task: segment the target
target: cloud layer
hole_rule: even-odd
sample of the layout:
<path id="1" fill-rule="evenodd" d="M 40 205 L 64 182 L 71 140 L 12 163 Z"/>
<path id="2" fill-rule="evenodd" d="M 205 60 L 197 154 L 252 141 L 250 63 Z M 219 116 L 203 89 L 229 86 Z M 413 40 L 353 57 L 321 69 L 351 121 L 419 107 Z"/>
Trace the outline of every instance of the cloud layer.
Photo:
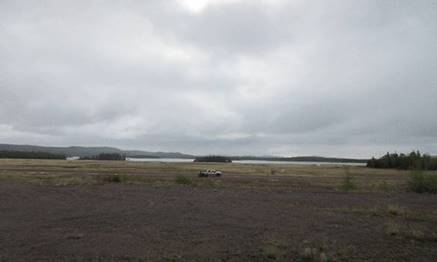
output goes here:
<path id="1" fill-rule="evenodd" d="M 134 149 L 179 151 L 198 154 L 213 153 L 271 155 L 330 155 L 356 157 L 366 157 L 390 151 L 404 151 L 416 149 L 431 153 L 437 153 L 437 16 L 437 3 L 433 1 L 368 1 L 350 0 L 322 1 L 240 0 L 108 1 L 6 1 L 0 3 L 0 142 L 54 145 L 108 145 Z"/>

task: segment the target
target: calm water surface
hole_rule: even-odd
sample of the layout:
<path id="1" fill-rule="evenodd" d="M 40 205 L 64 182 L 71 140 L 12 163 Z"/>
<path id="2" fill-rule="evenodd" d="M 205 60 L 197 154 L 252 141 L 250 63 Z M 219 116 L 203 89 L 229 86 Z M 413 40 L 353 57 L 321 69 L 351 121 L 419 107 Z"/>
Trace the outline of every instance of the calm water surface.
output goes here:
<path id="1" fill-rule="evenodd" d="M 317 162 L 295 161 L 278 161 L 256 160 L 236 160 L 232 162 L 234 163 L 247 164 L 287 164 L 310 165 L 339 165 L 360 166 L 364 166 L 367 164 L 363 163 L 347 163 L 325 162 Z M 167 158 L 128 158 L 125 160 L 129 161 L 140 162 L 166 162 L 173 163 L 184 162 L 189 163 L 194 161 L 194 159 L 189 159 Z"/>

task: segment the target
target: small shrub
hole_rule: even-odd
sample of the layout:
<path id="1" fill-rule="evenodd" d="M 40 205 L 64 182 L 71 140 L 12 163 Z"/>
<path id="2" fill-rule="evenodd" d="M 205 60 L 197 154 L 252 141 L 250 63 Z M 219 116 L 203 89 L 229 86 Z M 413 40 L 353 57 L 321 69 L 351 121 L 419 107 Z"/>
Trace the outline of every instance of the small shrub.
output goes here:
<path id="1" fill-rule="evenodd" d="M 122 181 L 122 180 L 120 176 L 116 174 L 116 175 L 107 176 L 103 178 L 104 183 L 105 182 L 112 183 L 121 183 Z"/>
<path id="2" fill-rule="evenodd" d="M 426 239 L 424 232 L 420 230 L 416 229 L 412 229 L 409 235 L 412 239 L 421 241 Z"/>
<path id="3" fill-rule="evenodd" d="M 394 189 L 394 186 L 389 184 L 389 183 L 386 182 L 388 181 L 383 181 L 380 183 L 376 184 L 376 186 L 379 190 L 386 191 L 390 191 Z"/>
<path id="4" fill-rule="evenodd" d="M 393 222 L 390 222 L 386 224 L 384 230 L 386 234 L 392 236 L 399 235 L 401 229 L 400 225 L 397 224 Z"/>
<path id="5" fill-rule="evenodd" d="M 347 192 L 353 190 L 357 188 L 356 184 L 353 182 L 353 178 L 348 174 L 346 174 L 343 179 L 342 183 L 340 187 L 342 190 Z"/>
<path id="6" fill-rule="evenodd" d="M 308 262 L 315 261 L 316 257 L 316 254 L 315 256 L 316 251 L 314 248 L 314 250 L 308 247 L 306 247 L 302 253 L 300 258 L 302 262 Z"/>
<path id="7" fill-rule="evenodd" d="M 387 207 L 387 211 L 390 215 L 395 216 L 401 215 L 405 215 L 405 209 L 397 205 L 388 205 Z"/>
<path id="8" fill-rule="evenodd" d="M 184 185 L 191 185 L 193 183 L 191 179 L 181 175 L 177 176 L 175 182 L 177 183 L 175 184 Z"/>
<path id="9" fill-rule="evenodd" d="M 437 193 L 437 175 L 435 175 L 421 171 L 412 171 L 409 178 L 408 183 L 408 188 L 412 191 L 418 193 Z"/>
<path id="10" fill-rule="evenodd" d="M 408 239 L 417 241 L 426 242 L 436 242 L 437 240 L 437 234 L 434 232 L 430 232 L 430 230 L 425 228 L 426 227 L 413 227 L 406 231 L 404 237 Z"/>
<path id="11" fill-rule="evenodd" d="M 306 247 L 300 255 L 299 260 L 297 261 L 304 262 L 327 262 L 332 261 L 332 259 L 328 257 L 326 253 L 322 250 L 324 249 L 319 249 L 319 250 L 315 248 Z"/>
<path id="12" fill-rule="evenodd" d="M 277 247 L 273 245 L 269 245 L 265 247 L 264 247 L 262 251 L 264 255 L 266 258 L 275 260 L 280 258 L 283 255 L 281 250 Z"/>

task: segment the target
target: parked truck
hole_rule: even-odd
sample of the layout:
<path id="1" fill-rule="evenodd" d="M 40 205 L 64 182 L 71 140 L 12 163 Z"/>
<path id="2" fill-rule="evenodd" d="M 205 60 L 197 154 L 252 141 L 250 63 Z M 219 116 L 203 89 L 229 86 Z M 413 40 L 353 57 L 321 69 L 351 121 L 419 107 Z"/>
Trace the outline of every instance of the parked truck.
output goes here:
<path id="1" fill-rule="evenodd" d="M 219 171 L 213 169 L 209 169 L 205 171 L 200 171 L 199 173 L 199 177 L 221 177 L 223 172 Z"/>

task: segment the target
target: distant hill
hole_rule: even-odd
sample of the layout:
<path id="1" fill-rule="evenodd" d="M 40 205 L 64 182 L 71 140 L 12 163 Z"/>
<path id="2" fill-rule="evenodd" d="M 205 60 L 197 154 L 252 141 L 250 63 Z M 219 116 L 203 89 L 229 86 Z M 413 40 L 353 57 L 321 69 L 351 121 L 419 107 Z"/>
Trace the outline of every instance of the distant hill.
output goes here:
<path id="1" fill-rule="evenodd" d="M 191 159 L 195 159 L 197 156 L 176 152 L 153 152 L 137 150 L 123 150 L 112 147 L 84 147 L 80 146 L 62 147 L 52 147 L 28 145 L 0 144 L 0 151 L 32 152 L 41 152 L 59 155 L 86 157 L 92 157 L 102 153 L 109 154 L 117 153 L 126 155 L 126 157 L 135 158 L 172 158 Z M 359 159 L 337 158 L 330 157 L 308 156 L 286 157 L 264 156 L 265 157 L 249 156 L 230 156 L 229 159 L 234 160 L 255 160 L 278 161 L 284 161 L 321 162 L 352 163 L 366 163 L 368 159 Z"/>
<path id="2" fill-rule="evenodd" d="M 175 152 L 154 152 L 135 150 L 122 150 L 117 148 L 111 147 L 83 147 L 79 146 L 63 147 L 48 147 L 44 146 L 24 145 L 0 144 L 0 151 L 32 152 L 42 152 L 60 155 L 72 156 L 89 157 L 95 156 L 102 153 L 111 154 L 115 153 L 127 155 L 125 156 L 130 157 L 139 157 L 162 158 L 177 158 L 194 159 L 196 156 Z"/>

